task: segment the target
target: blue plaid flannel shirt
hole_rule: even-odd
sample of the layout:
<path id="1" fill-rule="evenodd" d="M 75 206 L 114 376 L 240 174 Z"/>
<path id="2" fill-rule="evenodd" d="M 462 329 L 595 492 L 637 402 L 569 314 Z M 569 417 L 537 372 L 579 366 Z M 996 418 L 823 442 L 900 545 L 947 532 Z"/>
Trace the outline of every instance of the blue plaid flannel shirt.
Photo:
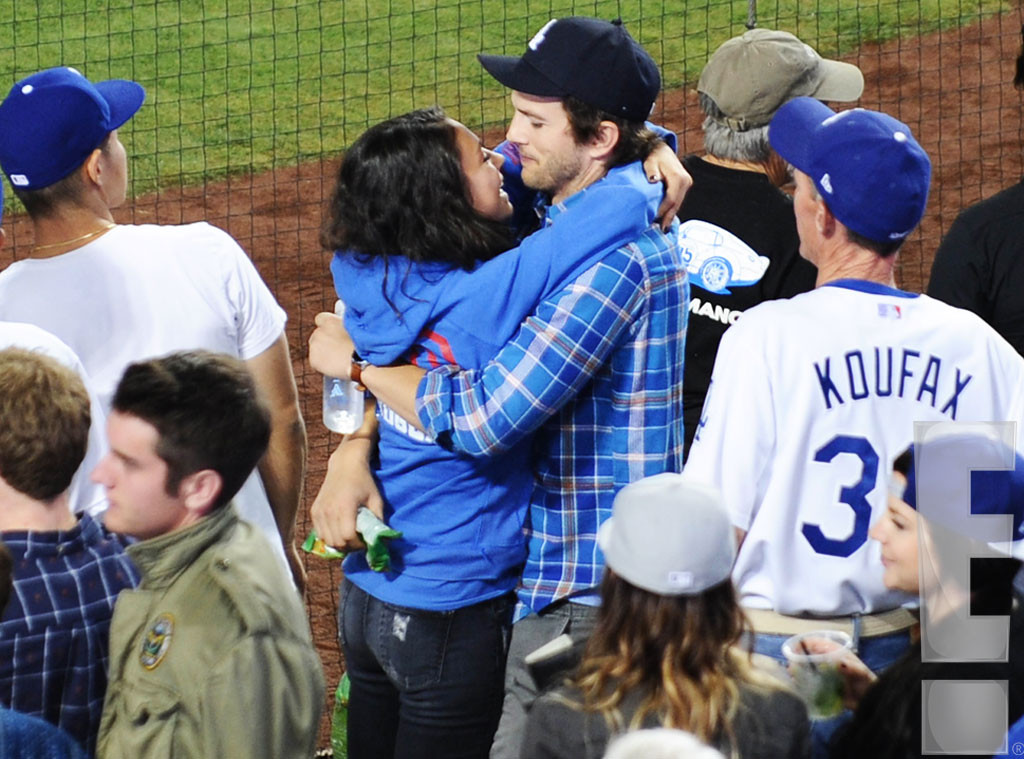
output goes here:
<path id="1" fill-rule="evenodd" d="M 418 389 L 417 408 L 422 423 L 439 443 L 473 455 L 497 455 L 534 431 L 534 485 L 527 522 L 528 556 L 518 592 L 516 619 L 599 584 L 604 563 L 596 538 L 599 526 L 610 516 L 614 494 L 628 482 L 665 471 L 681 471 L 683 460 L 682 384 L 689 292 L 686 270 L 673 239 L 654 227 L 586 272 L 565 289 L 541 303 L 508 344 L 480 371 L 443 366 L 428 372 Z M 556 204 L 547 210 L 548 223 L 565 208 Z"/>
<path id="2" fill-rule="evenodd" d="M 82 515 L 77 526 L 69 531 L 4 531 L 0 536 L 14 557 L 14 592 L 0 622 L 0 703 L 21 713 L 37 716 L 63 729 L 82 744 L 90 756 L 94 753 L 107 682 L 109 626 L 118 592 L 138 585 L 139 574 L 118 538 L 107 533 L 89 515 Z"/>

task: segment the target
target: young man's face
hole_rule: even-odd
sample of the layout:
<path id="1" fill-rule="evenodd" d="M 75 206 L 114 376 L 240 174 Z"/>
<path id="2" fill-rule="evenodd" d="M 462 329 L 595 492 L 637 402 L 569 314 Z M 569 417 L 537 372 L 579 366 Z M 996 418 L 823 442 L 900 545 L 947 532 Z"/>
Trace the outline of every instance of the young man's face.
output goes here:
<path id="1" fill-rule="evenodd" d="M 571 129 L 567 113 L 559 98 L 541 97 L 513 91 L 511 99 L 515 112 L 506 134 L 507 139 L 516 145 L 522 160 L 522 179 L 528 187 L 546 192 L 557 198 L 566 187 L 583 171 L 586 157 L 582 146 L 577 144 Z"/>
<path id="2" fill-rule="evenodd" d="M 103 520 L 108 530 L 142 539 L 156 537 L 182 526 L 189 514 L 180 498 L 166 494 L 168 466 L 155 452 L 159 437 L 155 427 L 140 418 L 114 410 L 107 420 L 110 450 L 93 472 L 92 479 L 106 487 L 109 505 Z"/>

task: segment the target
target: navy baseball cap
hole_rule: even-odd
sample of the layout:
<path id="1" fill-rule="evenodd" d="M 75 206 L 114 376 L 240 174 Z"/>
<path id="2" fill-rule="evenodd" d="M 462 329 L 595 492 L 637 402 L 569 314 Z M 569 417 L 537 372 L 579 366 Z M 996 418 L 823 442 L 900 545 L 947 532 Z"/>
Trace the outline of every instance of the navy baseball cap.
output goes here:
<path id="1" fill-rule="evenodd" d="M 873 241 L 888 242 L 903 240 L 916 228 L 924 213 L 928 195 L 931 170 L 930 160 L 905 124 L 883 113 L 860 108 L 836 112 L 812 97 L 799 97 L 782 106 L 770 122 L 769 141 L 776 152 L 797 169 L 809 176 L 832 212 L 847 228 Z"/>
<path id="2" fill-rule="evenodd" d="M 138 83 L 127 80 L 108 80 L 93 84 L 74 68 L 58 67 L 38 72 L 16 83 L 0 106 L 0 166 L 15 188 L 33 190 L 44 188 L 70 175 L 103 143 L 109 133 L 123 125 L 139 110 L 145 98 L 145 90 Z"/>
<path id="3" fill-rule="evenodd" d="M 488 73 L 507 88 L 535 96 L 561 98 L 571 96 L 613 115 L 633 121 L 643 121 L 649 116 L 661 86 L 660 72 L 653 59 L 629 34 L 619 20 L 612 22 L 586 17 L 569 17 L 549 21 L 530 41 L 522 57 L 479 54 L 478 59 Z"/>

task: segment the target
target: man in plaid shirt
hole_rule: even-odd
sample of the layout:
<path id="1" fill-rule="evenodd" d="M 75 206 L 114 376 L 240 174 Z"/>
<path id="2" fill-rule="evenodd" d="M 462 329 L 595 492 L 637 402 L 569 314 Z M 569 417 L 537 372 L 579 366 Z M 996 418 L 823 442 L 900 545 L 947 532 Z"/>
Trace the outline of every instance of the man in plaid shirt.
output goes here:
<path id="1" fill-rule="evenodd" d="M 537 689 L 524 664 L 525 655 L 566 631 L 578 640 L 588 636 L 595 621 L 604 561 L 596 542 L 599 525 L 610 516 L 615 492 L 629 482 L 664 471 L 682 471 L 682 377 L 689 291 L 686 274 L 674 241 L 653 226 L 537 307 L 513 339 L 484 369 L 470 371 L 446 364 L 426 373 L 415 367 L 378 367 L 361 364 L 361 379 L 380 401 L 427 431 L 440 444 L 477 456 L 497 455 L 532 434 L 535 483 L 527 522 L 528 556 L 522 578 L 507 667 L 505 707 L 491 757 L 517 757 L 527 709 Z M 523 182 L 549 199 L 542 222 L 548 224 L 573 203 L 573 196 L 600 178 L 614 161 L 614 149 L 596 161 L 579 136 L 580 112 L 590 110 L 599 135 L 616 123 L 611 145 L 629 133 L 611 114 L 625 114 L 626 120 L 644 122 L 661 85 L 654 62 L 620 25 L 573 17 L 548 23 L 531 41 L 523 58 L 479 56 L 484 67 L 511 90 L 515 115 L 507 133 L 506 163 L 518 164 Z M 350 471 L 342 477 L 334 461 L 317 501 L 358 498 Z M 311 339 L 311 359 L 318 370 L 317 342 L 328 334 L 338 335 L 336 323 L 319 316 L 317 333 Z M 621 54 L 639 69 L 623 75 L 614 62 Z M 348 366 L 332 366 L 346 377 Z M 583 219 L 574 223 L 600 223 L 600 219 Z"/>
<path id="2" fill-rule="evenodd" d="M 93 755 L 107 683 L 108 633 L 117 593 L 138 583 L 138 573 L 119 540 L 106 533 L 86 512 L 76 519 L 69 507 L 69 486 L 85 454 L 90 426 L 90 398 L 81 380 L 72 370 L 35 351 L 11 348 L 0 352 L 0 460 L 0 537 L 13 555 L 14 588 L 0 624 L 0 703 L 16 711 L 40 717 L 64 729 Z"/>

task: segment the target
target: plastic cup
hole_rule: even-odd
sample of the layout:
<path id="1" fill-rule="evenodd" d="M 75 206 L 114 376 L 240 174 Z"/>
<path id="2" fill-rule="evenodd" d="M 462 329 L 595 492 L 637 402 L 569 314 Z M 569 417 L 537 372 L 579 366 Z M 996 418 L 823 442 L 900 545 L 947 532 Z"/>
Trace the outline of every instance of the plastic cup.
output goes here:
<path id="1" fill-rule="evenodd" d="M 790 670 L 797 692 L 805 702 L 811 719 L 823 719 L 838 716 L 843 710 L 842 696 L 844 681 L 838 666 L 845 651 L 852 650 L 852 638 L 843 631 L 821 630 L 792 636 L 783 643 L 782 651 L 791 666 Z"/>

